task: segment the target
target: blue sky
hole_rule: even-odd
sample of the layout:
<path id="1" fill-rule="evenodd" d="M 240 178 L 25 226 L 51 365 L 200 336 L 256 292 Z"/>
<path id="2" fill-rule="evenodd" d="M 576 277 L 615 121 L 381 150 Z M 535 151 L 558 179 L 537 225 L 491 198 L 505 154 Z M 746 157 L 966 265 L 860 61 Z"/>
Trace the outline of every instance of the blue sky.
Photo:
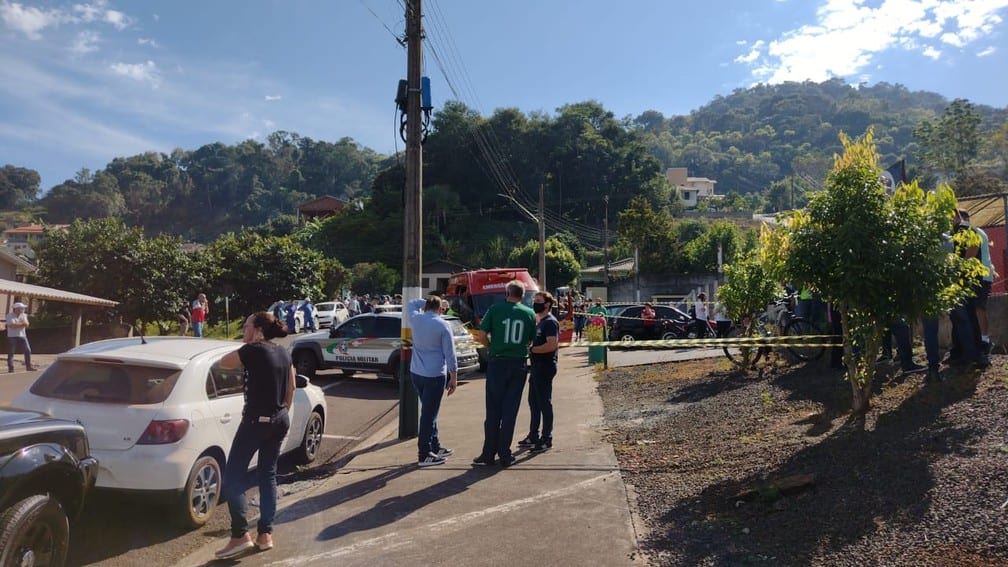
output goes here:
<path id="1" fill-rule="evenodd" d="M 385 154 L 400 149 L 393 100 L 398 79 L 405 77 L 405 49 L 395 42 L 404 25 L 402 0 L 82 1 L 0 1 L 0 162 L 39 170 L 44 191 L 83 168 L 102 169 L 111 159 L 152 150 L 193 149 L 216 140 L 230 144 L 281 129 L 332 142 L 346 136 Z M 844 79 L 853 84 L 885 81 L 999 107 L 1008 107 L 1008 0 L 628 0 L 621 2 L 594 0 L 423 0 L 428 41 L 425 74 L 431 77 L 434 107 L 458 98 L 487 116 L 500 106 L 552 113 L 562 104 L 595 99 L 620 117 L 654 109 L 668 116 L 688 113 L 716 97 L 761 82 Z"/>

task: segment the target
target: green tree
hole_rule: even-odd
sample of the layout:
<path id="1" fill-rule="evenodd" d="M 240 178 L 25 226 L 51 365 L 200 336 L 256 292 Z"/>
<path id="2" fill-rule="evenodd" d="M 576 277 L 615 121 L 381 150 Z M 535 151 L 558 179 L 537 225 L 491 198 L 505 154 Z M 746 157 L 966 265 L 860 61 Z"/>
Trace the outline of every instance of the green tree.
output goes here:
<path id="1" fill-rule="evenodd" d="M 879 349 L 883 329 L 892 321 L 904 317 L 910 320 L 948 308 L 964 290 L 960 263 L 944 249 L 942 234 L 951 228 L 951 215 L 957 206 L 952 191 L 945 185 L 929 196 L 914 183 L 901 186 L 891 198 L 887 196 L 879 179 L 881 171 L 873 134 L 870 129 L 863 138 L 852 140 L 842 135 L 843 155 L 836 158 L 834 168 L 827 178 L 825 190 L 815 195 L 805 211 L 796 211 L 789 221 L 779 227 L 778 241 L 762 241 L 763 253 L 772 260 L 774 278 L 816 291 L 838 308 L 843 321 L 845 360 L 853 395 L 853 412 L 863 414 L 869 407 L 875 370 L 874 358 Z"/>
<path id="2" fill-rule="evenodd" d="M 317 298 L 321 296 L 323 287 L 323 256 L 318 252 L 306 247 L 291 237 L 278 237 L 262 236 L 251 231 L 245 231 L 239 234 L 227 233 L 209 245 L 205 253 L 217 266 L 209 280 L 208 298 L 212 294 L 219 299 L 227 295 L 231 303 L 230 308 L 233 313 L 248 314 L 265 308 L 278 299 Z"/>
<path id="3" fill-rule="evenodd" d="M 718 271 L 718 251 L 720 246 L 722 264 L 729 264 L 734 262 L 734 258 L 745 248 L 746 239 L 739 227 L 734 223 L 722 220 L 713 222 L 702 235 L 689 241 L 684 247 L 684 252 L 687 272 L 704 272 L 713 273 Z"/>
<path id="4" fill-rule="evenodd" d="M 74 222 L 64 231 L 48 231 L 38 250 L 40 282 L 45 285 L 118 301 L 119 305 L 109 315 L 118 314 L 126 321 L 139 326 L 153 322 L 174 321 L 179 306 L 187 299 L 196 279 L 193 259 L 182 251 L 180 240 L 165 235 L 147 240 L 139 229 L 127 227 L 121 219 L 107 218 Z"/>
<path id="5" fill-rule="evenodd" d="M 958 177 L 970 162 L 976 158 L 980 144 L 980 128 L 981 118 L 972 104 L 963 99 L 955 99 L 945 110 L 941 117 L 935 121 L 923 120 L 913 133 L 920 143 L 919 160 L 931 171 L 942 172 Z"/>
<path id="6" fill-rule="evenodd" d="M 31 205 L 35 202 L 40 186 L 41 179 L 37 171 L 25 168 L 17 167 L 9 164 L 0 169 L 0 209 L 15 209 Z"/>
<path id="7" fill-rule="evenodd" d="M 558 238 L 552 236 L 545 241 L 546 285 L 553 289 L 570 284 L 576 279 L 581 267 L 571 250 Z M 539 240 L 529 240 L 526 244 L 511 251 L 508 258 L 508 265 L 512 267 L 525 267 L 537 280 L 542 281 L 539 272 Z"/>
<path id="8" fill-rule="evenodd" d="M 758 314 L 764 310 L 766 305 L 774 300 L 779 288 L 762 262 L 758 250 L 752 249 L 743 255 L 739 256 L 736 262 L 724 266 L 725 276 L 725 283 L 718 288 L 717 297 L 726 309 L 728 316 L 741 328 L 740 337 L 752 337 L 757 335 L 756 328 Z M 740 369 L 748 368 L 758 349 L 750 347 L 741 347 L 740 356 L 736 361 Z"/>
<path id="9" fill-rule="evenodd" d="M 619 238 L 616 248 L 617 257 L 627 254 L 632 256 L 634 248 L 638 249 L 641 273 L 662 273 L 676 270 L 681 262 L 681 244 L 674 234 L 672 217 L 665 209 L 655 210 L 645 197 L 637 197 L 632 200 L 627 208 L 618 215 Z"/>
<path id="10" fill-rule="evenodd" d="M 360 293 L 368 293 L 372 295 L 381 294 L 394 294 L 401 288 L 401 276 L 399 272 L 382 263 L 372 262 L 362 262 L 354 265 L 351 269 L 352 276 L 351 286 L 354 291 Z"/>

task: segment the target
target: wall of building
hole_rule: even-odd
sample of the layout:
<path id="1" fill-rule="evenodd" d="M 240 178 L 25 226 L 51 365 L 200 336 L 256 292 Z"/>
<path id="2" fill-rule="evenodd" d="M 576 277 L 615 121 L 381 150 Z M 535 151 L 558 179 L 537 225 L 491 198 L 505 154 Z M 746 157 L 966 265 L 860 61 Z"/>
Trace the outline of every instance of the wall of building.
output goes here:
<path id="1" fill-rule="evenodd" d="M 640 301 L 651 301 L 658 296 L 662 302 L 666 301 L 665 297 L 673 296 L 679 298 L 697 289 L 705 290 L 708 296 L 712 295 L 720 283 L 720 278 L 713 275 L 677 275 L 644 274 L 640 275 Z M 635 280 L 632 276 L 628 278 L 610 281 L 608 293 L 608 302 L 635 302 L 637 289 Z"/>

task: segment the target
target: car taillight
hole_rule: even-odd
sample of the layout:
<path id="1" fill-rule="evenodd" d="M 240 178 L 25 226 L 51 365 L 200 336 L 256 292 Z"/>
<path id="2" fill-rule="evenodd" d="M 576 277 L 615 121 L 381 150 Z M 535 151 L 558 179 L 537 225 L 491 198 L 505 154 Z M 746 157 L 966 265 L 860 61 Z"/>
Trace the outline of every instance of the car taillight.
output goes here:
<path id="1" fill-rule="evenodd" d="M 184 419 L 177 419 L 175 420 L 152 420 L 147 427 L 140 438 L 136 443 L 143 445 L 166 444 L 175 443 L 184 437 L 188 430 L 189 426 L 189 421 Z"/>

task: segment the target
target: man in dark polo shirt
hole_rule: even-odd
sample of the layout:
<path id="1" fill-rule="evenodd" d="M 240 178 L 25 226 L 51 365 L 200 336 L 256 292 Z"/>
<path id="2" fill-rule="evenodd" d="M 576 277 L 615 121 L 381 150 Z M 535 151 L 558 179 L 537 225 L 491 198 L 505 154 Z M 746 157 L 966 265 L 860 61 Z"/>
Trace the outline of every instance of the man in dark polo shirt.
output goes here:
<path id="1" fill-rule="evenodd" d="M 525 290 L 522 282 L 512 281 L 506 287 L 506 300 L 493 305 L 483 317 L 477 339 L 483 346 L 488 348 L 488 361 L 486 373 L 486 419 L 484 425 L 484 442 L 482 452 L 472 463 L 477 466 L 493 465 L 496 455 L 500 457 L 500 465 L 506 468 L 514 462 L 511 445 L 525 381 L 528 350 L 536 331 L 536 318 L 532 309 L 521 303 Z"/>

